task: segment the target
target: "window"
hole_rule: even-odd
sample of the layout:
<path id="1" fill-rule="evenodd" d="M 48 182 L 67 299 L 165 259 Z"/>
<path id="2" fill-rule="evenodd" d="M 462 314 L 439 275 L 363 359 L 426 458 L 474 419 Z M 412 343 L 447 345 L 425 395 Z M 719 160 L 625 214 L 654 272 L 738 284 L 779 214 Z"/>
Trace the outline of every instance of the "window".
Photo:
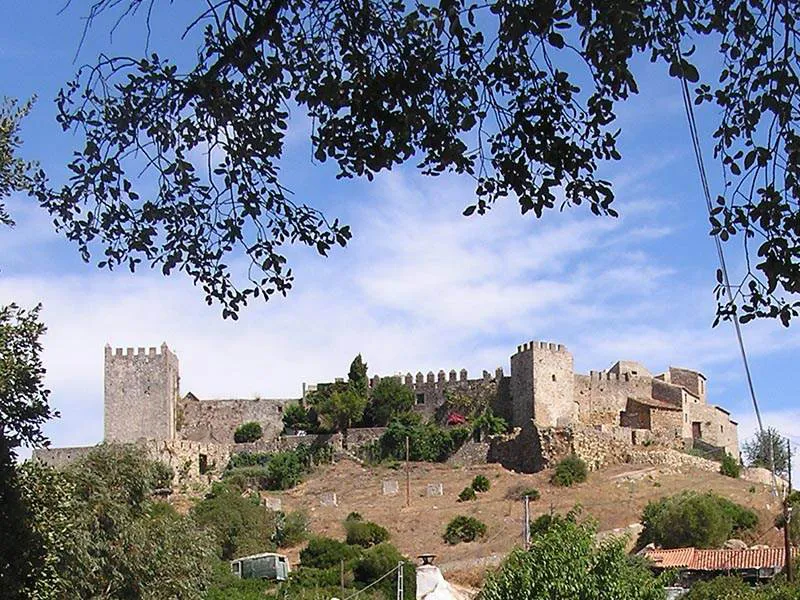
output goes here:
<path id="1" fill-rule="evenodd" d="M 423 393 L 417 393 L 416 396 L 416 405 L 421 405 L 425 403 L 425 394 Z"/>
<path id="2" fill-rule="evenodd" d="M 555 382 L 556 380 L 556 375 L 554 374 L 552 374 L 552 381 Z"/>
<path id="3" fill-rule="evenodd" d="M 199 471 L 200 475 L 205 474 L 208 470 L 208 462 L 206 454 L 199 454 Z"/>
<path id="4" fill-rule="evenodd" d="M 722 425 L 720 425 L 720 432 L 724 432 L 724 426 Z"/>

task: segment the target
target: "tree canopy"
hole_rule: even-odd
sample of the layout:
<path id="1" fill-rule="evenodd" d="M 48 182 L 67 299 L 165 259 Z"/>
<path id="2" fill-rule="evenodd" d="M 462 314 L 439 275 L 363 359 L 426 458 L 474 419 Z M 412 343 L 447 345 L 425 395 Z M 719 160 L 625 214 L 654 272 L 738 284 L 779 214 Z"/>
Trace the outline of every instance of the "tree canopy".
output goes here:
<path id="1" fill-rule="evenodd" d="M 294 279 L 283 247 L 290 242 L 310 246 L 323 255 L 351 239 L 350 227 L 316 209 L 310 199 L 294 198 L 282 183 L 280 169 L 290 112 L 306 113 L 313 123 L 313 158 L 334 163 L 340 178 L 367 177 L 411 161 L 424 175 L 455 173 L 473 178 L 476 194 L 463 213 L 482 214 L 507 197 L 538 217 L 550 209 L 584 204 L 596 215 L 616 216 L 612 186 L 599 175 L 602 163 L 619 160 L 616 105 L 639 91 L 632 63 L 643 55 L 692 87 L 695 103 L 715 106 L 714 151 L 726 178 L 710 217 L 711 231 L 724 240 L 743 239 L 750 262 L 743 280 L 733 282 L 733 304 L 721 297 L 717 313 L 723 318 L 779 317 L 785 325 L 798 314 L 800 285 L 799 138 L 794 126 L 799 111 L 797 3 L 772 0 L 686 0 L 670 3 L 646 0 L 636 3 L 500 0 L 481 3 L 453 0 L 408 3 L 400 0 L 309 2 L 305 0 L 222 0 L 201 6 L 175 34 L 202 33 L 193 64 L 153 53 L 140 57 L 104 55 L 82 68 L 58 96 L 58 119 L 63 129 L 77 132 L 79 143 L 65 185 L 55 185 L 40 171 L 35 178 L 35 195 L 88 261 L 98 254 L 100 267 L 152 265 L 167 274 L 181 269 L 202 287 L 209 303 L 220 302 L 224 316 L 233 317 L 253 297 L 287 293 Z M 138 12 L 159 18 L 155 0 L 94 0 L 87 24 L 105 12 L 120 20 Z M 701 74 L 692 58 L 697 43 L 717 47 L 721 69 Z M 245 254 L 252 266 L 242 271 L 230 266 L 235 253 Z"/>
<path id="2" fill-rule="evenodd" d="M 767 427 L 766 429 L 757 431 L 754 436 L 743 443 L 743 452 L 748 465 L 771 469 L 774 461 L 775 474 L 784 475 L 788 474 L 789 458 L 789 451 L 786 444 L 786 440 L 774 427 Z"/>

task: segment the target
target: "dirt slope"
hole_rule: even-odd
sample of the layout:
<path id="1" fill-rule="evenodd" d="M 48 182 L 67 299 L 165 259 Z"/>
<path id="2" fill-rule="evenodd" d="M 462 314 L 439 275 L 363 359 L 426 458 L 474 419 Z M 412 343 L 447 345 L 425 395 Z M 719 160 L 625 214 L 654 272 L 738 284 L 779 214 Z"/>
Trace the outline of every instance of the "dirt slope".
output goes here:
<path id="1" fill-rule="evenodd" d="M 342 522 L 351 511 L 357 511 L 366 519 L 379 523 L 391 532 L 391 541 L 410 557 L 433 552 L 444 571 L 463 571 L 462 576 L 448 575 L 449 579 L 464 579 L 463 574 L 482 570 L 475 567 L 495 565 L 505 554 L 522 540 L 523 502 L 507 499 L 508 492 L 520 485 L 538 488 L 542 498 L 531 504 L 532 518 L 549 511 L 565 512 L 576 504 L 581 504 L 584 512 L 597 520 L 601 531 L 624 528 L 638 522 L 642 509 L 649 501 L 687 489 L 716 492 L 757 511 L 761 520 L 759 543 L 777 544 L 776 530 L 770 527 L 778 504 L 767 487 L 702 471 L 649 466 L 621 465 L 590 474 L 588 481 L 572 488 L 558 488 L 549 484 L 550 471 L 530 475 L 511 472 L 496 464 L 456 468 L 440 464 L 412 463 L 410 467 L 410 507 L 405 504 L 405 472 L 381 467 L 369 469 L 347 459 L 336 464 L 320 468 L 311 479 L 290 491 L 271 494 L 282 498 L 284 510 L 305 509 L 311 518 L 311 528 L 315 533 L 338 538 L 345 537 Z M 442 534 L 449 520 L 460 514 L 471 515 L 487 523 L 487 536 L 480 542 L 450 546 L 443 542 Z M 492 488 L 474 501 L 457 503 L 458 493 L 479 473 L 488 476 Z M 400 492 L 397 496 L 382 496 L 383 480 L 398 480 Z M 336 492 L 339 506 L 321 506 L 320 497 L 327 492 Z M 426 494 L 427 485 L 442 482 L 444 496 L 430 498 Z M 289 554 L 296 560 L 297 551 Z"/>

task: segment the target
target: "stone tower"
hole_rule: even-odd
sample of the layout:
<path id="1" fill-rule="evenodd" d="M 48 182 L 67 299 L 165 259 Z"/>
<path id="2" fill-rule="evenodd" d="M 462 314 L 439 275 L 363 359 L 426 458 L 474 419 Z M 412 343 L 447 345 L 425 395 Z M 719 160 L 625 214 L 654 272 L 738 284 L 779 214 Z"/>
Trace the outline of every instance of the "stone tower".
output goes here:
<path id="1" fill-rule="evenodd" d="M 106 442 L 134 442 L 141 438 L 162 440 L 175 438 L 176 408 L 179 392 L 179 370 L 178 357 L 163 343 L 159 349 L 152 347 L 148 350 L 128 348 L 124 353 L 122 348 L 113 349 L 107 344 L 105 348 L 104 391 L 104 437 Z"/>
<path id="2" fill-rule="evenodd" d="M 563 345 L 544 342 L 532 341 L 517 347 L 519 351 L 511 357 L 511 379 L 512 423 L 513 427 L 524 427 L 533 420 L 538 426 L 561 426 L 573 423 L 576 419 L 574 397 L 574 370 L 573 357 Z"/>

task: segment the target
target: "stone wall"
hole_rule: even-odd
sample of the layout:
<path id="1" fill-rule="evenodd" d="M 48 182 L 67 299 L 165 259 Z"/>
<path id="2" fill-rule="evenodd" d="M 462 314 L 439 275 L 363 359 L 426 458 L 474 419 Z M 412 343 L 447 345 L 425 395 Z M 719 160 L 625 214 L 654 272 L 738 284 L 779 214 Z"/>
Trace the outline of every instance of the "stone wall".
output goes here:
<path id="1" fill-rule="evenodd" d="M 179 392 L 179 366 L 177 356 L 170 351 L 165 343 L 159 349 L 152 347 L 147 350 L 141 346 L 134 353 L 134 348 L 112 350 L 110 346 L 105 346 L 104 375 L 104 437 L 106 441 L 128 443 L 144 438 L 173 439 L 175 435 L 175 413 Z"/>
<path id="2" fill-rule="evenodd" d="M 702 402 L 706 402 L 706 394 L 705 377 L 697 371 L 673 367 L 669 367 L 669 379 L 672 384 L 686 388 L 690 393 L 698 397 Z"/>
<path id="3" fill-rule="evenodd" d="M 286 405 L 297 400 L 293 399 L 265 399 L 261 398 L 245 399 L 198 400 L 194 395 L 188 394 L 179 404 L 177 419 L 178 434 L 181 439 L 200 442 L 229 444 L 234 442 L 234 432 L 243 423 L 253 421 L 260 423 L 263 431 L 262 439 L 267 441 L 277 439 L 283 429 L 283 410 Z"/>
<path id="4" fill-rule="evenodd" d="M 628 373 L 619 374 L 600 371 L 593 371 L 588 375 L 574 374 L 574 399 L 578 406 L 579 422 L 584 426 L 607 425 L 620 424 L 620 414 L 626 410 L 629 398 L 647 399 L 651 397 L 651 378 L 644 376 L 635 376 Z"/>
<path id="5" fill-rule="evenodd" d="M 56 468 L 63 468 L 72 463 L 84 459 L 96 446 L 85 446 L 83 447 L 40 448 L 32 450 L 32 459 L 40 462 L 43 464 Z"/>
<path id="6" fill-rule="evenodd" d="M 654 399 L 666 402 L 679 408 L 683 407 L 685 391 L 680 387 L 658 379 L 652 379 L 652 385 L 651 396 Z"/>
<path id="7" fill-rule="evenodd" d="M 532 341 L 519 346 L 516 354 L 511 357 L 511 374 L 510 389 L 512 405 L 512 427 L 525 427 L 532 419 L 537 425 L 546 426 L 566 425 L 576 420 L 576 407 L 574 401 L 574 371 L 572 355 L 562 344 Z"/>
<path id="8" fill-rule="evenodd" d="M 478 442 L 473 440 L 468 440 L 445 463 L 458 467 L 485 464 L 489 462 L 489 458 L 491 447 L 491 443 L 487 441 Z"/>

